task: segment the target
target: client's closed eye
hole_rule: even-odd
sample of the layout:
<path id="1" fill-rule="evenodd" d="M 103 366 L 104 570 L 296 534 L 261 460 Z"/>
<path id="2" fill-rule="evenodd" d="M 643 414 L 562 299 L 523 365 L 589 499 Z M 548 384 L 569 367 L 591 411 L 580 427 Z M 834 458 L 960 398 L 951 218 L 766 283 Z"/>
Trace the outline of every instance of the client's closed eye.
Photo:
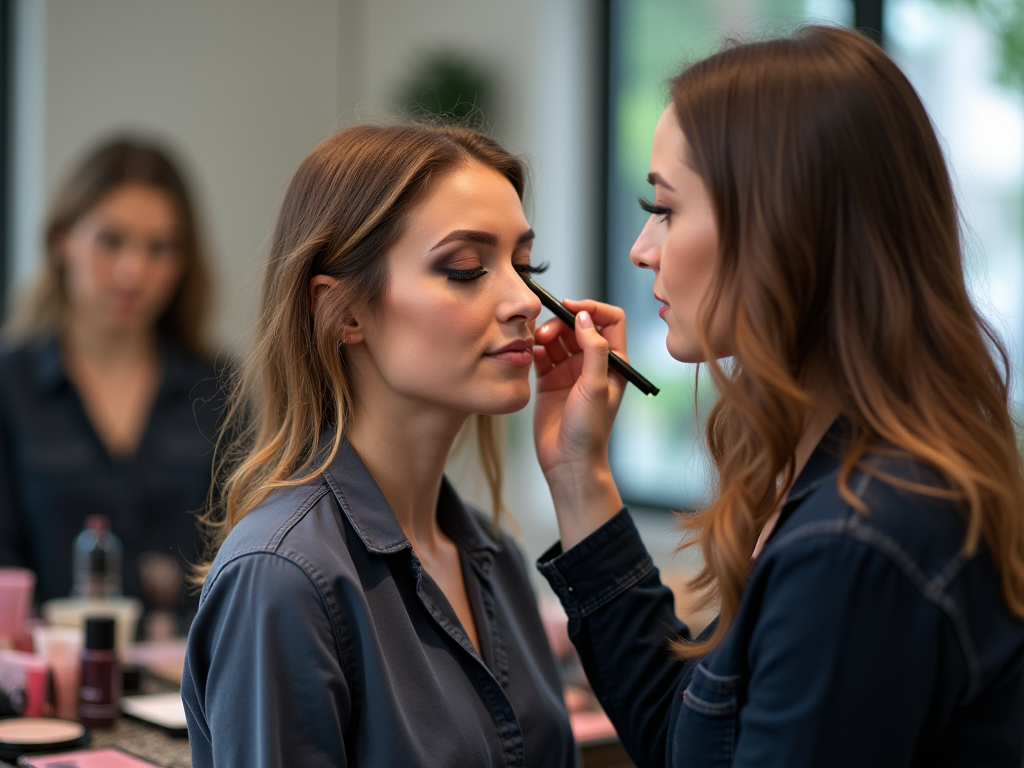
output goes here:
<path id="1" fill-rule="evenodd" d="M 476 267 L 468 268 L 443 267 L 439 270 L 450 280 L 467 281 L 476 279 L 488 273 L 481 265 Z M 521 274 L 538 274 L 542 273 L 548 269 L 548 263 L 543 263 L 538 265 L 528 264 L 514 264 L 514 269 Z"/>
<path id="2" fill-rule="evenodd" d="M 446 275 L 447 279 L 452 280 L 466 281 L 476 279 L 488 273 L 481 265 L 476 267 L 460 269 L 461 268 L 444 267 L 439 270 Z"/>

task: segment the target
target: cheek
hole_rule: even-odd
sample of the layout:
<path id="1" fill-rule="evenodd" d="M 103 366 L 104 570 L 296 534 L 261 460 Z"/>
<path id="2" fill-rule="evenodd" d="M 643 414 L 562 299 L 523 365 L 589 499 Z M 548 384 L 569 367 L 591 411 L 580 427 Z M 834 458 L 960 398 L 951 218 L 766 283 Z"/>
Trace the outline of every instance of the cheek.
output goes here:
<path id="1" fill-rule="evenodd" d="M 669 239 L 664 250 L 661 267 L 668 300 L 673 307 L 690 312 L 696 312 L 709 291 L 717 262 L 717 238 L 714 233 L 703 232 L 687 232 L 685 236 Z"/>
<path id="2" fill-rule="evenodd" d="M 389 306 L 375 356 L 388 376 L 400 386 L 442 392 L 458 386 L 478 363 L 489 319 L 480 305 L 485 302 L 464 301 L 429 290 L 403 290 L 394 286 L 386 302 Z"/>
<path id="3" fill-rule="evenodd" d="M 105 260 L 91 248 L 83 245 L 67 248 L 63 258 L 64 283 L 70 295 L 81 297 L 91 294 L 100 288 L 109 278 L 110 269 L 105 269 Z"/>
<path id="4" fill-rule="evenodd" d="M 169 259 L 161 262 L 154 267 L 151 284 L 153 288 L 154 298 L 162 299 L 169 299 L 179 286 L 184 272 L 184 261 L 180 259 Z"/>

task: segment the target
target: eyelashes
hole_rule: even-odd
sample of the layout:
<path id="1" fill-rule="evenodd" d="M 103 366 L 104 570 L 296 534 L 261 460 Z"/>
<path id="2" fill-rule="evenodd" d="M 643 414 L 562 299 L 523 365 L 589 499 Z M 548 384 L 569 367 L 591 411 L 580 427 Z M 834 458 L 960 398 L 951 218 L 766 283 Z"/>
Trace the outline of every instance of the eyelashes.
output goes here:
<path id="1" fill-rule="evenodd" d="M 650 202 L 641 195 L 638 199 L 639 206 L 646 212 L 650 214 L 660 216 L 663 220 L 671 214 L 671 210 L 667 207 Z"/>
<path id="2" fill-rule="evenodd" d="M 440 270 L 449 280 L 464 281 L 475 280 L 488 273 L 482 266 L 470 269 L 461 269 L 443 268 Z M 515 270 L 522 274 L 538 274 L 542 273 L 548 269 L 548 263 L 543 263 L 538 265 L 526 264 L 514 265 Z"/>
<path id="3" fill-rule="evenodd" d="M 440 270 L 449 280 L 464 281 L 477 279 L 488 272 L 480 266 L 472 269 L 464 269 L 442 268 Z"/>
<path id="4" fill-rule="evenodd" d="M 546 262 L 542 263 L 537 265 L 530 264 L 520 265 L 514 265 L 516 270 L 521 273 L 534 274 L 540 274 L 546 272 L 550 265 Z"/>

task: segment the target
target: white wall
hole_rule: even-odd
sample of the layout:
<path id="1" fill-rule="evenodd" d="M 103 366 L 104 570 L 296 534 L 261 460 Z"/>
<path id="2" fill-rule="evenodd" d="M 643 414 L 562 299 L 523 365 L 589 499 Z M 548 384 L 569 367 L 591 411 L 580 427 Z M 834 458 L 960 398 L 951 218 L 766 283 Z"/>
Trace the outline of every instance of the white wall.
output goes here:
<path id="1" fill-rule="evenodd" d="M 288 4 L 273 0 L 176 0 L 172 3 L 134 0 L 20 0 L 19 15 L 37 20 L 20 28 L 35 38 L 21 38 L 18 81 L 34 89 L 34 116 L 18 125 L 15 142 L 40 145 L 32 168 L 21 168 L 15 189 L 42 182 L 43 195 L 30 210 L 19 211 L 15 221 L 17 279 L 31 271 L 39 258 L 39 234 L 44 202 L 76 159 L 99 139 L 119 131 L 142 132 L 167 139 L 178 148 L 197 194 L 203 223 L 213 253 L 218 291 L 214 321 L 214 336 L 237 347 L 254 321 L 262 244 L 271 227 L 278 201 L 294 167 L 334 126 L 340 93 L 339 3 L 335 0 L 305 0 Z"/>

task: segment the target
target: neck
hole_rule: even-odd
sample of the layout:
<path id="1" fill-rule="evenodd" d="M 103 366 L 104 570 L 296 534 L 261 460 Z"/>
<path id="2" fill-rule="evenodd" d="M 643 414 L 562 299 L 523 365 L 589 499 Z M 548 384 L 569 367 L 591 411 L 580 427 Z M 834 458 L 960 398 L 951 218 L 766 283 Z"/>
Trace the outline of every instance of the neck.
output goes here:
<path id="1" fill-rule="evenodd" d="M 109 331 L 98 327 L 86 319 L 71 315 L 64 327 L 62 341 L 66 353 L 79 360 L 85 360 L 108 367 L 124 367 L 152 361 L 157 355 L 158 344 L 155 332 L 150 328 L 126 331 Z"/>
<path id="2" fill-rule="evenodd" d="M 404 398 L 379 381 L 375 386 L 360 382 L 356 407 L 346 431 L 346 438 L 368 469 L 387 499 L 403 530 L 417 552 L 435 548 L 442 536 L 437 520 L 436 507 L 448 454 L 467 415 L 430 407 L 421 401 Z"/>
<path id="3" fill-rule="evenodd" d="M 829 378 L 819 367 L 811 365 L 801 378 L 801 385 L 813 404 L 806 415 L 803 429 L 794 452 L 795 463 L 793 477 L 789 485 L 799 476 L 815 449 L 842 411 L 841 399 Z M 788 486 L 781 495 L 783 499 L 789 490 Z"/>
<path id="4" fill-rule="evenodd" d="M 780 488 L 778 509 L 769 519 L 762 530 L 754 548 L 753 557 L 757 558 L 777 522 L 781 508 L 793 482 L 801 473 L 817 446 L 840 414 L 842 410 L 841 401 L 834 388 L 813 379 L 805 383 L 805 391 L 809 394 L 814 405 L 806 416 L 803 429 L 794 452 L 794 471 L 789 484 L 784 488 Z"/>

